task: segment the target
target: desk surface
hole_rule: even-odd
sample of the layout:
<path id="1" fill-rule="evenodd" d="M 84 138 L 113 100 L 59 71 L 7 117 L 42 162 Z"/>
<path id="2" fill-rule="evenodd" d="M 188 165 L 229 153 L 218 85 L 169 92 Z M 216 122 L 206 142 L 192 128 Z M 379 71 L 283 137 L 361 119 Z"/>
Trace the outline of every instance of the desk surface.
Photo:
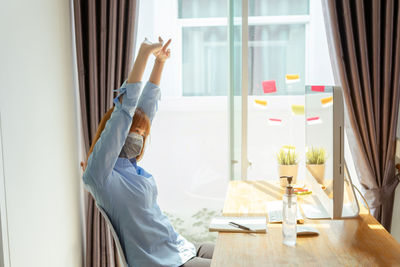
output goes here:
<path id="1" fill-rule="evenodd" d="M 298 237 L 296 247 L 288 247 L 282 244 L 282 224 L 268 224 L 268 234 L 219 233 L 218 236 L 211 267 L 228 267 L 241 266 L 245 267 L 260 266 L 394 266 L 400 266 L 400 245 L 383 227 L 376 219 L 363 210 L 358 218 L 339 220 L 313 220 L 305 219 L 305 224 L 319 229 L 320 235 L 312 237 Z M 266 202 L 281 199 L 282 189 L 276 184 L 265 181 L 232 181 L 229 185 L 222 215 L 229 216 L 258 216 L 267 214 Z"/>

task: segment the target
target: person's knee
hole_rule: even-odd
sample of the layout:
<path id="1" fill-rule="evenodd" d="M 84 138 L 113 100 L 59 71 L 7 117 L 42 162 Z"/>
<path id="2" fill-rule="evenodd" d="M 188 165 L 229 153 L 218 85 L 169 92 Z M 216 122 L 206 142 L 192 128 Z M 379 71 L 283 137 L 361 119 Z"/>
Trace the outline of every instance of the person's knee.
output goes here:
<path id="1" fill-rule="evenodd" d="M 197 256 L 202 258 L 211 259 L 213 255 L 215 244 L 210 242 L 205 242 L 200 244 L 199 244 L 197 252 Z"/>
<path id="2" fill-rule="evenodd" d="M 210 267 L 211 263 L 211 259 L 202 258 L 198 257 L 195 257 L 187 262 L 183 265 L 180 267 Z"/>

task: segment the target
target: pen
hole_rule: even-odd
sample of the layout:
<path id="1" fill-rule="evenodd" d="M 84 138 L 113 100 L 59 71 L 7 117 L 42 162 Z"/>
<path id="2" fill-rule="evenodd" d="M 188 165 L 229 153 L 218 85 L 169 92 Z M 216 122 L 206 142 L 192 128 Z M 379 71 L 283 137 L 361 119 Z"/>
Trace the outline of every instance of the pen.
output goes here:
<path id="1" fill-rule="evenodd" d="M 229 225 L 239 228 L 244 230 L 251 231 L 251 229 L 247 227 L 233 222 L 229 222 Z"/>

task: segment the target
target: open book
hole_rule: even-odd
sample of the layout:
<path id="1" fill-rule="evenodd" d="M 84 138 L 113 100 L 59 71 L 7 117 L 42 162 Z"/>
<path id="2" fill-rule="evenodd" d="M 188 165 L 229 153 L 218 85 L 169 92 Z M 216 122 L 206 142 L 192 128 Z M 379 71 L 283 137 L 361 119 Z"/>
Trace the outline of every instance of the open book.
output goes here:
<path id="1" fill-rule="evenodd" d="M 247 233 L 251 232 L 262 233 L 266 233 L 267 227 L 266 221 L 266 217 L 216 217 L 212 219 L 209 228 L 209 232 L 242 232 Z M 231 224 L 230 223 L 238 224 L 247 228 L 250 230 L 240 228 Z"/>

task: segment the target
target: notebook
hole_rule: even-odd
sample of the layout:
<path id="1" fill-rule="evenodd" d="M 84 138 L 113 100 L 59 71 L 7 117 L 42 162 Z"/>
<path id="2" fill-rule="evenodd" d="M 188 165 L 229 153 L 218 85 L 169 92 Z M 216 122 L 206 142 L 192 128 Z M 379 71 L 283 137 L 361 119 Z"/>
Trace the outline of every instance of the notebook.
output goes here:
<path id="1" fill-rule="evenodd" d="M 281 223 L 283 219 L 282 216 L 283 204 L 284 203 L 280 200 L 276 201 L 269 201 L 267 202 L 268 222 L 271 223 Z M 297 215 L 296 213 L 297 223 L 303 224 L 304 223 L 304 219 L 300 212 L 299 205 L 297 205 Z"/>
<path id="2" fill-rule="evenodd" d="M 266 217 L 216 217 L 212 219 L 209 228 L 209 232 L 240 232 L 249 233 L 253 232 L 258 233 L 266 233 L 267 231 Z M 250 230 L 246 230 L 233 226 L 228 223 L 232 222 L 250 228 Z"/>

